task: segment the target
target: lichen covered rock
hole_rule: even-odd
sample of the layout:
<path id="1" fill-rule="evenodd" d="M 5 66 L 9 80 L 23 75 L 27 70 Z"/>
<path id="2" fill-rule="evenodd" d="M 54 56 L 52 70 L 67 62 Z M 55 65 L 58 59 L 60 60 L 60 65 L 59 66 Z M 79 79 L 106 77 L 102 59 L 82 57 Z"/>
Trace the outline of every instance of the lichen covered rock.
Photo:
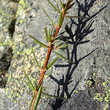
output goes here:
<path id="1" fill-rule="evenodd" d="M 68 41 L 69 44 L 67 49 L 58 50 L 58 52 L 65 56 L 70 60 L 74 62 L 74 64 L 70 64 L 64 60 L 60 58 L 52 68 L 46 74 L 44 81 L 45 92 L 54 95 L 61 97 L 73 97 L 66 103 L 62 106 L 64 109 L 71 110 L 72 107 L 75 110 L 84 110 L 83 108 L 91 110 L 100 109 L 100 103 L 95 100 L 98 94 L 95 94 L 91 97 L 89 93 L 85 93 L 89 90 L 87 89 L 88 83 L 92 86 L 93 82 L 87 82 L 90 74 L 95 73 L 105 81 L 110 75 L 110 46 L 109 42 L 110 34 L 109 30 L 110 25 L 109 18 L 110 14 L 109 11 L 109 7 L 102 8 L 109 3 L 109 0 L 101 1 L 103 0 L 91 2 L 89 1 L 85 4 L 84 0 L 80 1 L 76 0 L 75 4 L 68 15 L 83 16 L 88 18 L 84 19 L 79 18 L 69 19 L 65 19 L 61 32 L 65 30 L 65 33 L 61 37 L 61 41 Z M 58 14 L 49 4 L 46 0 L 20 0 L 16 14 L 16 20 L 15 31 L 13 35 L 13 47 L 12 45 L 13 52 L 13 56 L 10 67 L 8 71 L 9 75 L 8 80 L 6 87 L 6 95 L 10 98 L 14 100 L 18 105 L 20 110 L 27 110 L 32 97 L 32 93 L 25 83 L 26 79 L 23 72 L 25 71 L 34 84 L 36 84 L 39 77 L 40 71 L 35 62 L 31 47 L 35 50 L 36 57 L 43 67 L 44 60 L 46 55 L 46 50 L 38 45 L 30 38 L 28 34 L 32 35 L 34 37 L 40 41 L 46 44 L 46 40 L 45 39 L 43 30 L 45 26 L 51 27 L 51 24 L 41 8 L 43 8 L 47 11 L 52 19 L 57 23 Z M 50 106 L 46 105 L 52 101 L 48 97 L 43 96 L 39 103 L 38 110 L 52 109 L 55 110 L 61 106 L 63 101 L 61 99 L 60 104 L 58 99 L 53 101 Z M 74 94 L 75 90 L 79 91 L 77 95 Z M 56 55 L 52 54 L 51 60 Z M 67 107 L 70 101 L 70 108 Z M 60 0 L 55 0 L 54 4 L 57 2 Z M 85 98 L 85 102 L 83 104 L 83 98 Z M 78 106 L 79 103 L 80 109 Z M 93 107 L 95 105 L 96 108 Z"/>

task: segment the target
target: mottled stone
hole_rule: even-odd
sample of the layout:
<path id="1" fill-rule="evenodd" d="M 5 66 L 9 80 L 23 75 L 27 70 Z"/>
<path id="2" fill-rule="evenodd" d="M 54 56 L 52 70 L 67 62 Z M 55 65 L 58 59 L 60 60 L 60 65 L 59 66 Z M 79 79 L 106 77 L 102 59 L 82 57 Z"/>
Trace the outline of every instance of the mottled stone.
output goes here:
<path id="1" fill-rule="evenodd" d="M 100 77 L 102 77 L 105 81 L 110 75 L 110 45 L 109 41 L 110 35 L 109 36 L 110 26 L 110 10 L 110 6 L 103 8 L 106 4 L 109 4 L 109 0 L 93 0 L 95 1 L 87 0 L 89 1 L 84 0 L 80 1 L 76 0 L 75 4 L 68 15 L 79 16 L 83 16 L 88 18 L 84 19 L 78 19 L 80 18 L 69 19 L 65 18 L 61 31 L 67 31 L 61 36 L 62 40 L 68 40 L 69 45 L 67 49 L 62 49 L 57 51 L 67 58 L 76 63 L 71 65 L 63 59 L 59 58 L 55 64 L 50 70 L 46 72 L 47 75 L 51 74 L 51 77 L 44 77 L 44 87 L 46 88 L 45 92 L 55 96 L 64 97 L 71 97 L 61 108 L 69 110 L 96 110 L 100 110 L 100 106 L 95 102 L 97 101 L 92 98 L 83 90 L 87 90 L 87 81 L 90 74 L 95 73 Z M 16 105 L 21 110 L 27 110 L 32 97 L 32 92 L 25 83 L 26 79 L 24 75 L 23 71 L 25 71 L 33 82 L 34 84 L 37 79 L 38 81 L 40 71 L 35 63 L 31 48 L 33 46 L 37 59 L 43 67 L 44 60 L 46 55 L 46 49 L 44 49 L 35 43 L 28 35 L 28 33 L 43 43 L 47 44 L 44 34 L 44 26 L 51 27 L 51 24 L 48 18 L 43 11 L 42 8 L 44 8 L 56 24 L 58 21 L 58 14 L 49 4 L 46 0 L 20 0 L 16 15 L 16 20 L 15 31 L 13 37 L 13 47 L 12 45 L 13 52 L 13 56 L 10 67 L 8 71 L 9 75 L 8 82 L 6 86 L 6 95 L 10 98 L 17 102 Z M 39 103 L 37 110 L 47 110 L 51 109 L 56 110 L 61 106 L 63 101 L 59 101 L 57 100 L 50 104 L 50 106 L 47 105 L 51 100 L 46 97 L 42 97 Z M 52 53 L 50 61 L 57 55 Z M 78 94 L 73 93 L 75 90 L 79 90 Z M 58 0 L 54 0 L 53 4 L 55 4 Z M 56 45 L 63 41 L 61 41 L 54 45 Z M 82 102 L 84 98 L 85 102 Z M 67 105 L 70 104 L 70 106 Z"/>
<path id="2" fill-rule="evenodd" d="M 14 2 L 10 2 L 2 0 L 0 2 L 0 87 L 5 87 L 7 80 L 7 76 L 6 72 L 7 72 L 11 62 L 12 56 L 12 38 L 14 30 L 15 22 L 15 20 L 14 15 L 16 14 L 17 4 L 12 3 Z"/>
<path id="3" fill-rule="evenodd" d="M 88 94 L 84 91 L 79 91 L 79 92 L 74 94 L 67 102 L 63 104 L 63 106 L 59 109 L 57 110 L 101 110 L 101 109 L 98 103 L 92 99 L 89 95 L 90 94 Z"/>

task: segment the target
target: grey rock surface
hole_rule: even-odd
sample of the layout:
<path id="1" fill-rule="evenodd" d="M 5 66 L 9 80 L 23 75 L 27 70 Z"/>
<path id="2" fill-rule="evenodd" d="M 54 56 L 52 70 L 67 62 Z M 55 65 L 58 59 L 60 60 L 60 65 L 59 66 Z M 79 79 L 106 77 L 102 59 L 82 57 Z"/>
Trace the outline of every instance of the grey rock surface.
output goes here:
<path id="1" fill-rule="evenodd" d="M 73 95 L 67 102 L 63 104 L 63 106 L 59 109 L 57 110 L 101 110 L 101 109 L 98 103 L 94 100 L 87 94 L 83 91 L 79 91 L 79 93 Z"/>
<path id="2" fill-rule="evenodd" d="M 65 19 L 61 31 L 67 31 L 61 36 L 62 40 L 68 40 L 69 45 L 67 49 L 58 50 L 58 52 L 72 61 L 76 64 L 70 64 L 64 60 L 60 58 L 50 70 L 46 72 L 46 76 L 44 80 L 44 87 L 46 88 L 45 92 L 54 95 L 61 97 L 72 97 L 62 105 L 63 100 L 54 100 L 46 97 L 42 97 L 38 106 L 37 110 L 57 110 L 58 107 L 61 110 L 100 110 L 106 107 L 106 110 L 110 108 L 109 102 L 110 102 L 109 98 L 107 98 L 108 102 L 104 100 L 107 94 L 110 96 L 109 85 L 105 87 L 102 83 L 109 82 L 110 72 L 110 18 L 110 4 L 109 6 L 110 1 L 108 0 L 102 1 L 104 0 L 75 0 L 75 4 L 68 14 L 69 15 L 81 16 L 88 17 L 87 19 L 77 19 L 79 18 L 71 19 Z M 36 65 L 34 59 L 32 52 L 31 47 L 33 47 L 37 58 L 39 62 L 43 65 L 46 54 L 46 50 L 35 44 L 35 42 L 27 35 L 29 34 L 42 42 L 46 44 L 46 40 L 44 38 L 44 30 L 43 32 L 44 26 L 51 27 L 51 24 L 47 17 L 43 12 L 42 8 L 44 8 L 53 20 L 57 23 L 58 21 L 58 15 L 55 11 L 49 4 L 46 0 L 20 0 L 16 14 L 16 19 L 15 30 L 13 34 L 13 40 L 12 38 L 13 44 L 12 48 L 13 50 L 13 56 L 11 62 L 10 68 L 8 70 L 8 75 L 9 73 L 7 84 L 5 89 L 6 91 L 7 98 L 0 100 L 2 105 L 6 102 L 3 110 L 28 110 L 30 101 L 32 97 L 32 93 L 25 83 L 26 79 L 23 72 L 24 70 L 32 80 L 33 84 L 36 80 L 36 77 L 39 78 L 40 71 Z M 95 97 L 97 93 L 101 93 L 99 94 L 104 96 L 100 98 L 104 101 L 100 102 L 99 98 Z M 95 86 L 92 88 L 87 85 L 88 79 L 93 85 L 95 82 Z M 56 56 L 52 53 L 50 61 Z M 53 4 L 60 1 L 58 0 L 54 0 Z M 8 101 L 8 98 L 10 98 L 14 101 Z M 98 80 L 97 76 L 98 77 L 103 79 L 102 80 Z M 103 92 L 99 88 L 103 87 Z M 49 73 L 52 76 L 47 77 Z M 76 90 L 79 91 L 77 94 L 75 92 Z M 104 8 L 103 7 L 108 4 L 108 6 Z M 97 77 L 94 77 L 94 72 Z M 12 109 L 11 104 L 14 105 Z M 104 93 L 105 90 L 108 93 Z"/>
<path id="3" fill-rule="evenodd" d="M 15 19 L 14 16 L 16 14 L 17 4 L 12 3 L 14 2 L 3 1 L 5 0 L 0 0 L 0 87 L 4 87 L 4 86 L 6 83 L 6 76 L 7 78 L 6 70 L 7 72 L 10 65 L 12 57 L 12 38 L 14 30 Z"/>

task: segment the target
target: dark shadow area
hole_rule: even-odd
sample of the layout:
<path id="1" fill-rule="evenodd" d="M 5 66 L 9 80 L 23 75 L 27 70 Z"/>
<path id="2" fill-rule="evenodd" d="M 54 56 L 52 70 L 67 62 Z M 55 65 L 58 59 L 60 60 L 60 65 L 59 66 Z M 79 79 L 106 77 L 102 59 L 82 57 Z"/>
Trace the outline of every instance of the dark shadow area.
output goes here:
<path id="1" fill-rule="evenodd" d="M 7 47 L 3 55 L 2 54 L 2 58 L 0 60 L 0 88 L 5 88 L 7 82 L 7 78 L 6 73 L 8 70 L 11 64 L 12 56 L 13 56 L 12 49 L 13 48 L 8 48 L 7 50 Z"/>
<path id="2" fill-rule="evenodd" d="M 18 4 L 19 0 L 9 0 L 9 2 L 17 2 Z"/>
<path id="3" fill-rule="evenodd" d="M 16 19 L 13 19 L 10 24 L 8 28 L 8 32 L 9 32 L 11 38 L 13 38 L 13 35 L 15 31 L 15 27 Z"/>
<path id="4" fill-rule="evenodd" d="M 106 6 L 105 6 L 93 15 L 89 15 L 89 11 L 93 5 L 96 1 L 97 0 L 90 0 L 90 2 L 89 2 L 86 0 L 85 1 L 85 3 L 83 4 L 80 3 L 80 0 L 76 0 L 76 2 L 78 6 L 78 16 L 88 17 L 86 19 L 78 18 L 77 17 L 77 22 L 73 19 L 71 17 L 70 21 L 71 19 L 71 24 L 66 24 L 65 29 L 65 30 L 68 35 L 69 36 L 61 36 L 61 37 L 60 41 L 61 40 L 65 42 L 65 41 L 70 44 L 71 44 L 72 49 L 71 53 L 68 47 L 67 48 L 67 54 L 68 60 L 72 61 L 73 62 L 75 63 L 73 64 L 69 63 L 66 65 L 54 65 L 57 67 L 68 67 L 66 77 L 65 75 L 65 79 L 63 75 L 62 79 L 58 80 L 54 77 L 51 74 L 50 78 L 54 80 L 58 85 L 57 96 L 60 97 L 64 97 L 64 94 L 66 94 L 66 95 L 69 99 L 76 88 L 83 76 L 82 74 L 81 78 L 76 83 L 76 84 L 71 91 L 68 91 L 68 86 L 71 82 L 72 84 L 72 75 L 74 71 L 77 67 L 80 62 L 94 52 L 97 49 L 95 49 L 88 54 L 79 59 L 77 57 L 77 50 L 79 45 L 82 45 L 89 42 L 89 40 L 84 40 L 85 37 L 90 34 L 95 30 L 91 28 L 93 27 L 92 26 L 94 22 L 93 18 L 101 12 Z M 57 99 L 56 98 L 56 103 L 53 105 L 52 106 L 53 110 L 57 110 L 63 103 L 63 100 Z M 74 33 L 73 34 L 72 29 L 73 25 L 76 26 L 76 29 Z M 63 86 L 62 91 L 60 90 L 60 86 Z"/>

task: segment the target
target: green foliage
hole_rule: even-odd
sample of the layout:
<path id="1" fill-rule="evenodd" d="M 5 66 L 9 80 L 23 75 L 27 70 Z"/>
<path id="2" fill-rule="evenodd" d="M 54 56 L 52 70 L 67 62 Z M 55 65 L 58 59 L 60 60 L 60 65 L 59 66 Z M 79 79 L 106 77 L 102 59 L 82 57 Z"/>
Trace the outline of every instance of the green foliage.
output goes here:
<path id="1" fill-rule="evenodd" d="M 28 82 L 25 81 L 27 85 L 29 86 L 29 88 L 33 91 L 35 91 L 36 90 L 31 82 L 31 81 L 25 72 L 24 72 L 25 76 L 27 78 Z M 28 82 L 29 82 L 29 83 Z"/>
<path id="2" fill-rule="evenodd" d="M 47 27 L 44 28 L 45 32 L 45 37 L 48 42 L 48 34 Z"/>
<path id="3" fill-rule="evenodd" d="M 30 109 L 32 105 L 32 104 L 35 94 L 34 94 L 31 100 L 31 102 L 29 108 Z"/>
<path id="4" fill-rule="evenodd" d="M 59 27 L 61 27 L 62 23 L 62 13 L 60 13 L 59 20 Z"/>
<path id="5" fill-rule="evenodd" d="M 54 45 L 55 41 L 55 40 L 59 40 L 58 37 L 58 35 L 60 35 L 64 33 L 65 32 L 58 34 L 63 22 L 64 18 L 65 17 L 70 18 L 74 17 L 75 18 L 82 18 L 84 17 L 72 16 L 67 16 L 65 15 L 70 8 L 75 4 L 70 2 L 72 2 L 72 0 L 68 0 L 66 4 L 63 3 L 62 0 L 60 0 L 60 4 L 61 10 L 58 5 L 59 4 L 55 4 L 57 5 L 57 9 L 50 1 L 51 0 L 47 0 L 49 4 L 53 7 L 54 10 L 58 12 L 59 16 L 59 21 L 57 25 L 54 22 L 47 13 L 43 7 L 43 10 L 44 12 L 49 19 L 52 24 L 53 28 L 54 26 L 54 30 L 53 32 L 51 28 L 47 29 L 47 27 L 44 28 L 45 34 L 45 38 L 49 44 L 49 46 L 48 46 L 41 42 L 36 39 L 30 35 L 29 36 L 38 44 L 42 47 L 46 48 L 48 49 L 46 58 L 44 63 L 42 64 L 44 65 L 39 65 L 39 64 L 36 58 L 34 50 L 32 48 L 32 52 L 37 65 L 41 70 L 41 73 L 39 81 L 35 89 L 34 87 L 26 73 L 24 72 L 26 77 L 28 81 L 29 82 L 26 82 L 29 87 L 33 92 L 34 90 L 34 94 L 30 105 L 30 109 L 32 106 L 33 110 L 36 110 L 36 108 L 40 99 L 42 94 L 47 96 L 50 97 L 56 98 L 64 100 L 68 98 L 63 98 L 55 96 L 50 95 L 43 92 L 41 91 L 43 91 L 42 86 L 43 88 L 43 81 L 45 72 L 51 68 L 57 60 L 60 57 L 67 61 L 67 62 L 72 63 L 71 61 L 70 61 L 66 58 L 53 50 L 57 49 L 61 49 L 64 48 L 68 46 L 68 44 L 56 46 Z M 50 56 L 53 51 L 57 56 L 57 57 L 50 62 L 49 63 Z M 37 93 L 37 98 L 35 94 Z M 33 105 L 34 103 L 34 107 Z"/>
<path id="6" fill-rule="evenodd" d="M 54 27 L 55 24 L 52 19 L 51 19 L 43 7 L 43 10 L 51 22 Z"/>
<path id="7" fill-rule="evenodd" d="M 45 31 L 45 37 L 47 41 L 47 42 L 51 42 L 51 29 L 49 27 L 49 33 L 46 26 L 44 29 Z"/>
<path id="8" fill-rule="evenodd" d="M 35 53 L 33 49 L 32 47 L 32 49 L 33 55 L 35 60 L 38 67 L 38 68 L 42 68 L 41 67 L 39 64 L 35 55 Z"/>
<path id="9" fill-rule="evenodd" d="M 50 67 L 57 61 L 58 57 L 57 57 L 49 64 L 48 64 L 46 69 L 52 68 Z"/>
<path id="10" fill-rule="evenodd" d="M 60 0 L 61 9 L 62 8 L 64 8 L 62 1 Z"/>
<path id="11" fill-rule="evenodd" d="M 61 12 L 49 1 L 51 0 L 48 0 L 49 4 L 59 13 Z"/>
<path id="12" fill-rule="evenodd" d="M 33 109 L 34 110 L 36 110 L 36 108 L 40 99 L 42 91 L 42 86 L 40 86 L 37 97 L 35 101 L 35 103 Z"/>
<path id="13" fill-rule="evenodd" d="M 73 63 L 70 61 L 66 58 L 58 53 L 54 51 L 53 50 L 54 53 L 65 60 L 70 63 Z"/>
<path id="14" fill-rule="evenodd" d="M 30 35 L 29 35 L 36 43 L 45 48 L 48 48 L 48 46 L 47 46 L 33 37 Z"/>

